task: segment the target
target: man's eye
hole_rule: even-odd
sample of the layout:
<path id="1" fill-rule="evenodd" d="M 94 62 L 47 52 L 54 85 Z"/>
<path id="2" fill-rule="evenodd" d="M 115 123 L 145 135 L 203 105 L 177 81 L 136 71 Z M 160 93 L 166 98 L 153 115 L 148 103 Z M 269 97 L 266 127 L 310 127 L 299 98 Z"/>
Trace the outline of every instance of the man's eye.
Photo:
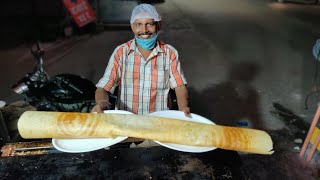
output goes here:
<path id="1" fill-rule="evenodd" d="M 140 24 L 136 24 L 137 27 L 140 27 L 142 25 Z"/>

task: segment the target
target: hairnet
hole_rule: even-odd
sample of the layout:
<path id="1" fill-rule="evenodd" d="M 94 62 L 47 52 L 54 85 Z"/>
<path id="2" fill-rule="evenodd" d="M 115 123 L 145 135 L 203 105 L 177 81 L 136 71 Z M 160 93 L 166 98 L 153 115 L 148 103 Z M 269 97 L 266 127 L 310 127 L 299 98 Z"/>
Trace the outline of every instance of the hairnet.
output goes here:
<path id="1" fill-rule="evenodd" d="M 133 9 L 130 21 L 131 24 L 133 24 L 136 19 L 148 18 L 153 19 L 156 21 L 161 21 L 161 17 L 158 13 L 154 6 L 153 6 L 149 4 L 140 4 Z"/>

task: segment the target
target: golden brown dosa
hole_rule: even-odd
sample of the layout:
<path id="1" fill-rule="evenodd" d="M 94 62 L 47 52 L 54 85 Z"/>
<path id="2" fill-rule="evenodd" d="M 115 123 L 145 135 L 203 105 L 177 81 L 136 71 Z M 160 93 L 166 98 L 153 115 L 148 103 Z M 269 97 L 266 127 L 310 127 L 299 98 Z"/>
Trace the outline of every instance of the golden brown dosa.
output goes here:
<path id="1" fill-rule="evenodd" d="M 175 119 L 136 115 L 112 114 L 107 114 L 101 113 L 97 114 L 89 113 L 76 113 L 54 112 L 26 111 L 20 118 L 18 122 L 18 128 L 20 133 L 23 138 L 79 138 L 102 137 L 109 137 L 124 136 L 154 140 L 171 143 L 198 146 L 212 146 L 224 149 L 239 151 L 262 154 L 273 154 L 273 144 L 271 138 L 266 132 L 252 129 L 231 127 L 184 121 Z"/>

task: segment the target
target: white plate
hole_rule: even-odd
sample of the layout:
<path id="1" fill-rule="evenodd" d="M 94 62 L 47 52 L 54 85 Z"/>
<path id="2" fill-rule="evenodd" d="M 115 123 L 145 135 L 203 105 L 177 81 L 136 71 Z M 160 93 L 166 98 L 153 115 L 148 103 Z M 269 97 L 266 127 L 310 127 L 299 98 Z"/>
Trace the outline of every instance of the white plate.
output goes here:
<path id="1" fill-rule="evenodd" d="M 72 153 L 75 153 L 88 152 L 100 149 L 105 148 L 118 143 L 126 139 L 127 139 L 127 137 L 119 136 L 115 138 L 96 138 L 76 139 L 52 139 L 52 143 L 55 148 L 60 151 Z M 107 110 L 109 111 L 104 111 L 104 113 L 108 113 L 127 114 L 134 114 L 132 113 L 127 111 L 117 110 Z"/>
<path id="2" fill-rule="evenodd" d="M 148 114 L 151 116 L 163 117 L 168 118 L 172 118 L 182 120 L 197 122 L 201 123 L 212 124 L 216 124 L 211 121 L 199 115 L 191 113 L 192 118 L 186 117 L 183 112 L 179 111 L 176 111 L 168 110 L 166 111 L 161 111 L 155 112 Z M 157 143 L 168 148 L 180 151 L 187 152 L 193 152 L 198 153 L 211 151 L 217 148 L 215 147 L 208 147 L 194 146 L 175 144 L 171 143 L 167 143 L 156 141 L 155 142 Z"/>

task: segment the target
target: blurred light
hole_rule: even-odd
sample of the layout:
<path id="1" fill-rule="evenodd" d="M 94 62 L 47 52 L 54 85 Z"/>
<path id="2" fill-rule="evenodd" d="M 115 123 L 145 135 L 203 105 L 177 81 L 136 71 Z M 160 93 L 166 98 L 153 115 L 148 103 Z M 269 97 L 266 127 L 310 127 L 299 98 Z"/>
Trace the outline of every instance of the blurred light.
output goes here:
<path id="1" fill-rule="evenodd" d="M 270 3 L 269 6 L 271 9 L 279 10 L 288 9 L 288 6 L 286 4 L 282 3 L 272 2 L 274 3 Z"/>

